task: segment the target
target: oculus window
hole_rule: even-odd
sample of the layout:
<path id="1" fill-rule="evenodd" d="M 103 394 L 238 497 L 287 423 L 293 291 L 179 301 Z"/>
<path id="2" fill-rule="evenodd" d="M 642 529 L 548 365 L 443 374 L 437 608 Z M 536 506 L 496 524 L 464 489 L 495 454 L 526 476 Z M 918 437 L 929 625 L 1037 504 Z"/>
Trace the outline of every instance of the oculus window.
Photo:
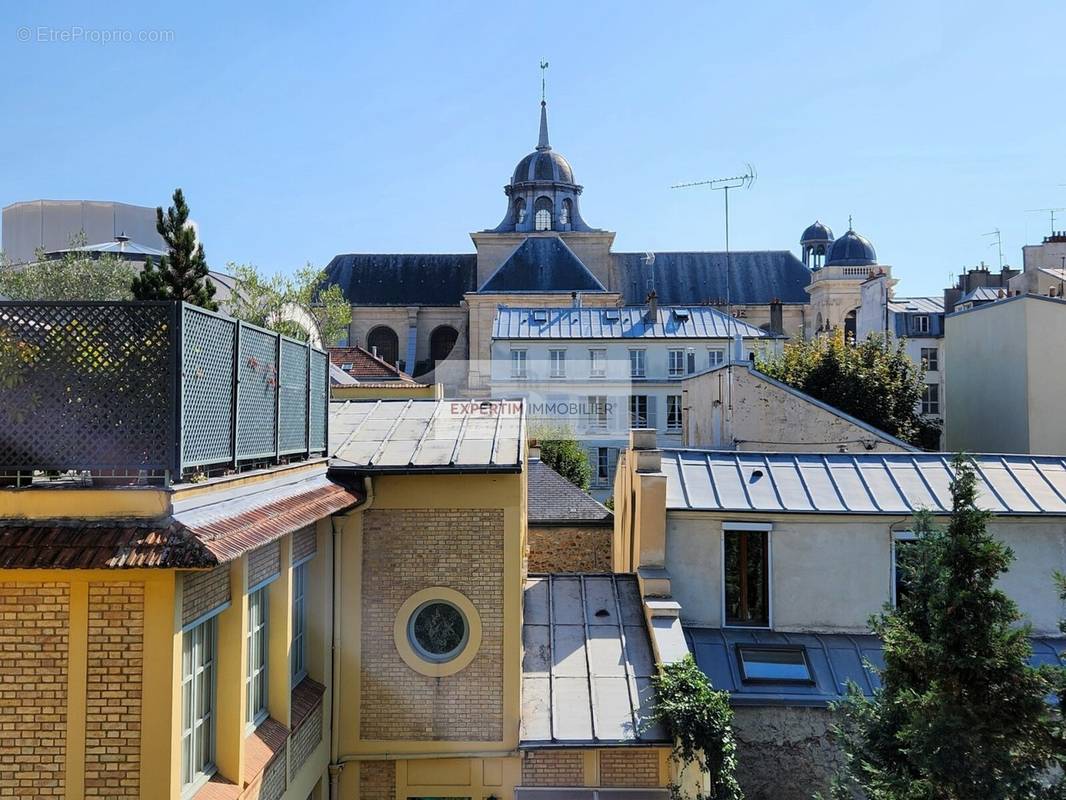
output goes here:
<path id="1" fill-rule="evenodd" d="M 769 627 L 770 618 L 769 587 L 769 531 L 723 530 L 725 625 L 737 627 Z"/>
<path id="2" fill-rule="evenodd" d="M 428 661 L 439 663 L 450 661 L 460 654 L 465 647 L 469 636 L 469 627 L 465 616 L 457 606 L 445 600 L 432 600 L 419 606 L 411 616 L 408 625 L 408 639 L 412 647 L 418 655 Z"/>
<path id="3" fill-rule="evenodd" d="M 814 683 L 811 670 L 804 647 L 737 645 L 736 652 L 742 681 L 746 683 L 798 683 L 810 685 Z"/>

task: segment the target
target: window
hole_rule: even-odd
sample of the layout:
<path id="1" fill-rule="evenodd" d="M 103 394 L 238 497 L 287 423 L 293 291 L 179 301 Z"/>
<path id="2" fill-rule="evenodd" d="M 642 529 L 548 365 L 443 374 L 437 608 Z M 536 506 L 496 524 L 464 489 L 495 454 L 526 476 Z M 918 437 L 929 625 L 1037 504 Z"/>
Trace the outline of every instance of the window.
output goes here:
<path id="1" fill-rule="evenodd" d="M 708 348 L 708 363 L 710 368 L 714 368 L 724 363 L 724 359 L 725 353 L 724 348 Z"/>
<path id="2" fill-rule="evenodd" d="M 588 416 L 588 425 L 591 430 L 607 430 L 609 419 L 607 397 L 602 395 L 587 396 Z"/>
<path id="3" fill-rule="evenodd" d="M 398 336 L 389 326 L 378 326 L 369 332 L 367 339 L 367 348 L 379 358 L 389 364 L 394 365 L 398 362 L 399 356 Z"/>
<path id="4" fill-rule="evenodd" d="M 685 375 L 685 351 L 678 349 L 672 349 L 668 351 L 669 377 L 676 377 Z"/>
<path id="5" fill-rule="evenodd" d="M 630 366 L 630 371 L 631 377 L 637 378 L 641 378 L 645 377 L 645 350 L 629 350 Z"/>
<path id="6" fill-rule="evenodd" d="M 914 330 L 919 333 L 928 333 L 930 329 L 929 321 L 929 317 L 925 315 L 917 315 L 913 317 L 914 323 Z"/>
<path id="7" fill-rule="evenodd" d="M 304 562 L 296 566 L 293 571 L 292 624 L 291 664 L 292 686 L 298 684 L 307 674 L 307 608 L 306 591 L 308 564 Z"/>
<path id="8" fill-rule="evenodd" d="M 921 348 L 921 358 L 925 365 L 925 369 L 928 371 L 939 371 L 938 358 L 938 348 L 933 347 L 931 348 Z"/>
<path id="9" fill-rule="evenodd" d="M 680 432 L 682 427 L 682 395 L 673 394 L 666 397 L 666 404 L 667 412 L 666 427 L 668 432 Z"/>
<path id="10" fill-rule="evenodd" d="M 536 200 L 534 221 L 536 231 L 547 231 L 552 229 L 552 202 L 550 198 L 546 197 L 541 197 Z"/>
<path id="11" fill-rule="evenodd" d="M 619 455 L 619 447 L 600 447 L 593 450 L 594 459 L 593 464 L 594 468 L 593 472 L 592 485 L 599 488 L 609 488 L 613 486 L 615 472 Z"/>
<path id="12" fill-rule="evenodd" d="M 410 617 L 408 625 L 408 636 L 409 642 L 418 655 L 428 661 L 439 663 L 450 661 L 460 654 L 466 645 L 469 633 L 466 618 L 457 606 L 443 599 L 437 599 L 424 603 L 418 607 Z"/>
<path id="13" fill-rule="evenodd" d="M 634 428 L 655 428 L 657 425 L 655 411 L 655 397 L 646 395 L 632 395 L 629 400 L 630 412 L 630 426 Z"/>
<path id="14" fill-rule="evenodd" d="M 898 531 L 893 533 L 891 587 L 893 606 L 898 607 L 900 603 L 906 600 L 910 576 L 913 572 L 913 560 L 915 553 L 913 545 L 917 540 L 916 534 L 910 531 Z"/>
<path id="15" fill-rule="evenodd" d="M 246 677 L 247 701 L 248 706 L 247 721 L 250 726 L 258 725 L 267 715 L 267 673 L 268 651 L 267 625 L 268 621 L 268 587 L 263 587 L 248 595 L 248 617 L 247 648 L 248 669 Z"/>
<path id="16" fill-rule="evenodd" d="M 926 384 L 923 393 L 921 401 L 921 413 L 924 415 L 939 415 L 940 409 L 939 384 Z"/>
<path id="17" fill-rule="evenodd" d="M 561 378 L 566 376 L 566 350 L 562 349 L 553 349 L 549 351 L 550 361 L 550 377 L 555 378 Z"/>
<path id="18" fill-rule="evenodd" d="M 590 376 L 598 378 L 606 376 L 606 349 L 590 349 Z"/>
<path id="19" fill-rule="evenodd" d="M 213 761 L 214 751 L 215 637 L 216 618 L 212 617 L 184 633 L 182 645 L 182 704 L 181 783 L 183 790 L 194 788 L 205 782 L 215 771 Z"/>
<path id="20" fill-rule="evenodd" d="M 752 627 L 769 627 L 769 531 L 731 530 L 727 529 L 723 531 L 724 549 L 724 576 L 725 624 L 729 626 Z"/>
<path id="21" fill-rule="evenodd" d="M 527 350 L 511 350 L 511 378 L 524 379 L 528 377 L 527 370 Z"/>
<path id="22" fill-rule="evenodd" d="M 737 644 L 736 650 L 741 679 L 745 683 L 798 683 L 810 685 L 814 682 L 804 646 L 743 645 Z"/>

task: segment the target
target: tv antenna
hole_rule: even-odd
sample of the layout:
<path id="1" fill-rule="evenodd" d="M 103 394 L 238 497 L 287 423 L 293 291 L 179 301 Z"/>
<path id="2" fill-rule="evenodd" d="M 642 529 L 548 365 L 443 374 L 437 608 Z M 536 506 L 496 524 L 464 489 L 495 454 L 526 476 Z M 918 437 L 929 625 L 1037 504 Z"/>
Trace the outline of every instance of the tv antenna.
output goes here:
<path id="1" fill-rule="evenodd" d="M 997 227 L 992 231 L 981 235 L 986 236 L 995 236 L 994 241 L 988 246 L 997 246 L 999 268 L 1001 272 L 1003 268 L 1002 239 L 1000 229 Z"/>
<path id="2" fill-rule="evenodd" d="M 675 184 L 669 188 L 676 189 L 706 187 L 713 190 L 722 190 L 724 195 L 725 246 L 726 264 L 725 281 L 727 314 L 732 318 L 730 277 L 731 269 L 731 263 L 729 229 L 729 193 L 731 189 L 750 188 L 757 178 L 757 174 L 753 166 L 748 162 L 745 173 L 739 175 Z"/>
<path id="3" fill-rule="evenodd" d="M 1060 207 L 1055 208 L 1027 209 L 1027 213 L 1050 213 L 1051 234 L 1054 235 L 1056 231 L 1055 226 L 1055 219 L 1056 213 L 1066 211 L 1066 208 Z"/>

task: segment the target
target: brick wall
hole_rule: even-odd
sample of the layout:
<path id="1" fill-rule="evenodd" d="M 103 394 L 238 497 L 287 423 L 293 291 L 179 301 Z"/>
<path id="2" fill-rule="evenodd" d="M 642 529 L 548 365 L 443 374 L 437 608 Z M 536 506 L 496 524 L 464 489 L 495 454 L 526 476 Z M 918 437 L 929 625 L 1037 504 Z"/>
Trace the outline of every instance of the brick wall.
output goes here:
<path id="1" fill-rule="evenodd" d="M 528 573 L 610 572 L 612 567 L 611 553 L 613 532 L 611 528 L 594 527 L 538 528 L 528 527 Z"/>
<path id="2" fill-rule="evenodd" d="M 578 787 L 584 785 L 584 776 L 583 755 L 581 751 L 546 750 L 526 752 L 522 760 L 522 786 L 557 786 Z"/>
<path id="3" fill-rule="evenodd" d="M 141 720 L 141 682 L 143 658 L 144 586 L 141 582 L 91 583 L 89 587 L 85 769 L 85 797 L 140 797 L 139 780 Z"/>
<path id="4" fill-rule="evenodd" d="M 504 517 L 502 509 L 435 509 L 373 510 L 364 513 L 362 584 L 361 738 L 381 740 L 434 740 L 497 741 L 503 739 L 503 563 Z M 482 624 L 482 641 L 478 654 L 467 667 L 451 677 L 432 678 L 413 671 L 400 657 L 394 644 L 394 623 L 401 604 L 417 591 L 440 585 L 464 594 L 478 611 Z"/>
<path id="5" fill-rule="evenodd" d="M 300 530 L 293 534 L 292 555 L 293 564 L 303 560 L 315 554 L 317 549 L 317 540 L 315 526 L 309 526 Z"/>
<path id="6" fill-rule="evenodd" d="M 286 750 L 284 746 L 265 769 L 257 800 L 280 800 L 284 793 L 287 786 L 286 765 Z"/>
<path id="7" fill-rule="evenodd" d="M 0 797 L 64 797 L 69 609 L 69 585 L 57 583 L 0 583 L 0 762 Z"/>
<path id="8" fill-rule="evenodd" d="M 360 800 L 395 800 L 395 761 L 367 761 L 359 763 L 359 794 Z"/>
<path id="9" fill-rule="evenodd" d="M 182 624 L 186 625 L 206 613 L 230 600 L 230 569 L 227 564 L 209 571 L 186 573 L 183 579 L 182 612 Z"/>
<path id="10" fill-rule="evenodd" d="M 308 715 L 292 735 L 290 739 L 290 777 L 295 777 L 298 772 L 322 740 L 323 728 L 323 706 L 321 700 Z"/>
<path id="11" fill-rule="evenodd" d="M 601 786 L 620 787 L 655 787 L 660 785 L 659 772 L 659 751 L 654 749 L 619 748 L 614 750 L 604 750 L 599 753 L 600 781 Z"/>
<path id="12" fill-rule="evenodd" d="M 280 570 L 280 542 L 275 542 L 257 549 L 248 554 L 247 586 L 251 587 L 278 574 Z"/>

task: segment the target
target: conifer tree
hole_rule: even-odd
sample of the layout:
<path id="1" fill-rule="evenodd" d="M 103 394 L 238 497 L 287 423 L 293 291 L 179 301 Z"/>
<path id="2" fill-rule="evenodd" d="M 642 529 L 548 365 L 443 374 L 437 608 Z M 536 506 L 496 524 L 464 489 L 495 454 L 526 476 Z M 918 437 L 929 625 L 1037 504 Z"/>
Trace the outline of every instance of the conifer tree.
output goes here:
<path id="1" fill-rule="evenodd" d="M 133 279 L 131 287 L 135 300 L 175 300 L 184 301 L 211 310 L 218 310 L 214 300 L 215 286 L 208 276 L 209 272 L 202 244 L 197 244 L 195 232 L 188 223 L 189 209 L 180 187 L 173 193 L 173 204 L 164 215 L 162 207 L 157 207 L 157 230 L 167 244 L 167 253 L 160 258 L 158 265 L 148 262 L 144 271 Z"/>
<path id="2" fill-rule="evenodd" d="M 925 514 L 918 519 L 919 540 L 910 546 L 902 578 L 906 592 L 897 609 L 871 620 L 885 647 L 881 689 L 869 700 L 853 685 L 845 702 L 836 709 L 843 714 L 837 733 L 845 755 L 844 781 L 834 789 L 834 797 L 846 797 L 857 787 L 871 800 L 1011 800 L 1058 797 L 1059 789 L 1047 785 L 1050 768 L 1062 765 L 1064 756 L 1057 709 L 1047 701 L 1057 679 L 1055 669 L 1030 667 L 1030 634 L 1014 602 L 994 585 L 1013 560 L 1012 551 L 985 531 L 990 514 L 977 508 L 975 470 L 961 455 L 954 460 L 951 521 L 946 531 L 935 528 Z"/>

